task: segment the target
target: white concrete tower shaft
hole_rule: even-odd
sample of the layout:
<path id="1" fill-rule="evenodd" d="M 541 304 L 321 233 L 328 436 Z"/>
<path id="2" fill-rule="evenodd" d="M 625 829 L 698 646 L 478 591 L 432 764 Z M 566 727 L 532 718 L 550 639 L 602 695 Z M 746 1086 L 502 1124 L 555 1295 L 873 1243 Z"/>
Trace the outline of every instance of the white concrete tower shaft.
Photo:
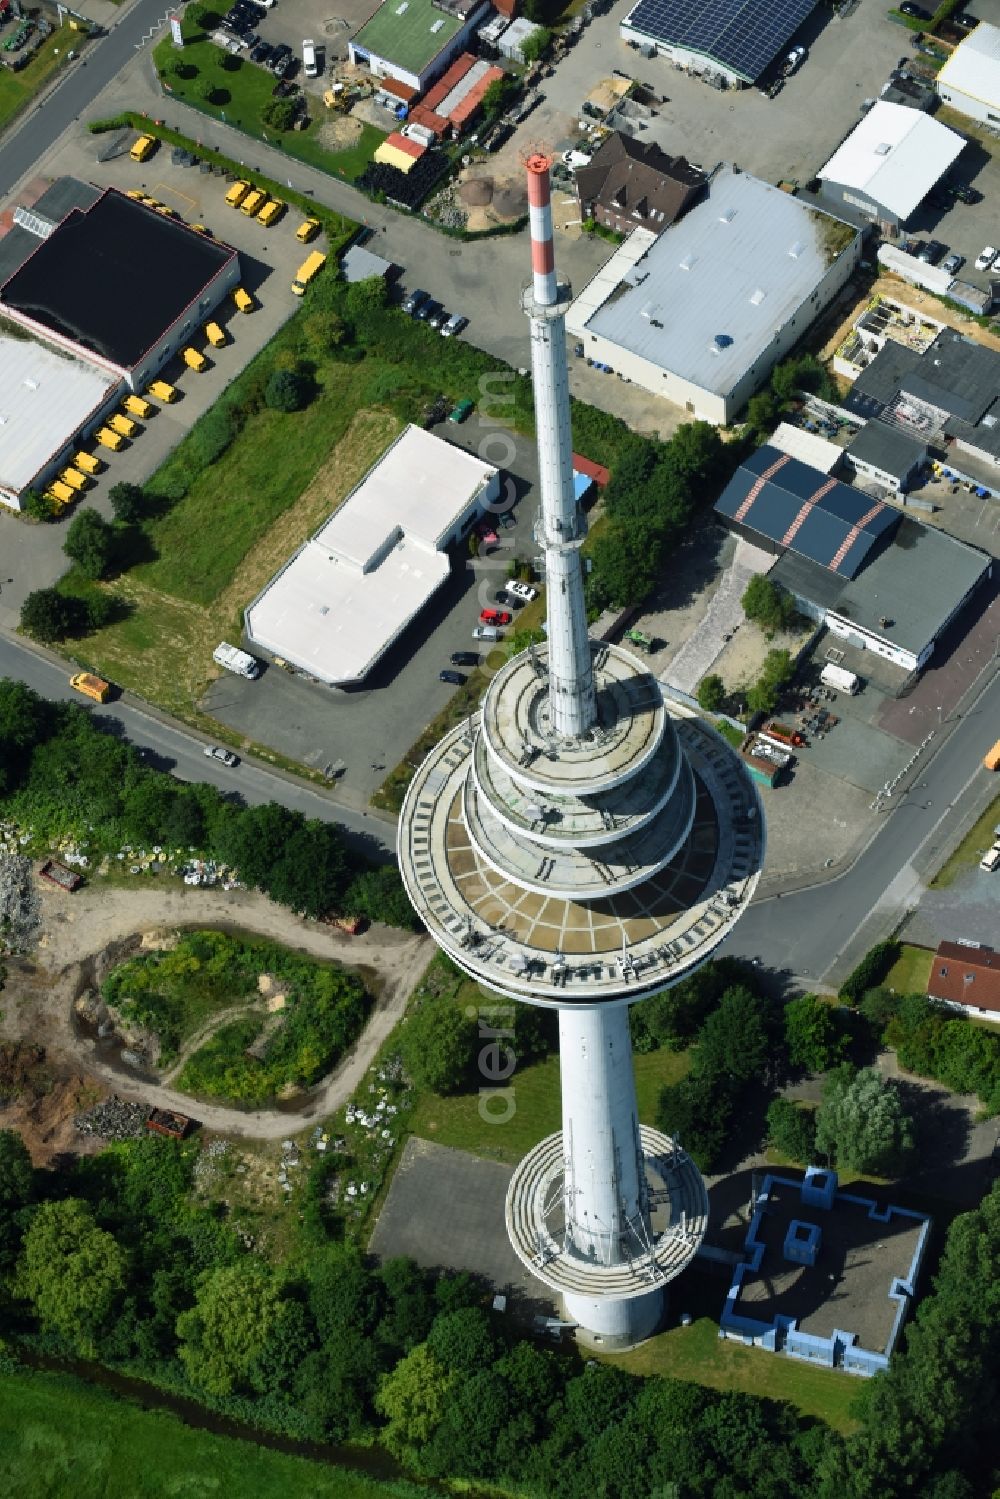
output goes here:
<path id="1" fill-rule="evenodd" d="M 526 162 L 532 259 L 532 282 L 522 302 L 531 326 L 531 353 L 540 478 L 541 506 L 536 534 L 546 556 L 549 698 L 552 727 L 560 738 L 577 738 L 585 734 L 597 718 L 579 546 L 587 529 L 574 495 L 571 428 L 565 328 L 565 313 L 571 298 L 569 286 L 556 280 L 551 208 L 550 160 L 536 153 Z"/>

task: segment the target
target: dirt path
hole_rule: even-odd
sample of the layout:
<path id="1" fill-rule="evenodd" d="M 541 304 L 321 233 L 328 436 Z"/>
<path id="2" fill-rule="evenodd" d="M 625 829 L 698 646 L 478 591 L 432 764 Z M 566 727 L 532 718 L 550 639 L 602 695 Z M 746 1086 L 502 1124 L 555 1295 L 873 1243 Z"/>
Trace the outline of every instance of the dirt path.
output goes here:
<path id="1" fill-rule="evenodd" d="M 244 1003 L 231 1006 L 214 1014 L 200 1026 L 195 1031 L 182 1045 L 176 1061 L 164 1071 L 161 1080 L 161 1086 L 169 1086 L 178 1078 L 186 1063 L 196 1050 L 218 1030 L 230 1021 L 238 1019 L 250 1014 L 263 1014 L 263 1006 L 259 1003 Z"/>
<path id="2" fill-rule="evenodd" d="M 258 894 L 193 888 L 177 890 L 88 886 L 70 898 L 56 891 L 42 893 L 43 933 L 37 957 L 36 981 L 14 979 L 5 996 L 16 1000 L 3 1011 L 2 1034 L 26 1038 L 44 1045 L 51 1059 L 101 1080 L 123 1097 L 197 1116 L 208 1130 L 264 1139 L 283 1138 L 316 1123 L 348 1101 L 380 1047 L 404 1013 L 408 997 L 435 951 L 429 938 L 378 926 L 355 938 L 297 916 Z M 109 945 L 137 935 L 200 925 L 232 927 L 272 939 L 309 955 L 372 970 L 379 982 L 379 995 L 367 1025 L 354 1048 L 296 1111 L 276 1110 L 247 1111 L 194 1101 L 164 1084 L 146 1082 L 99 1059 L 91 1042 L 75 1032 L 71 1006 L 95 960 Z"/>

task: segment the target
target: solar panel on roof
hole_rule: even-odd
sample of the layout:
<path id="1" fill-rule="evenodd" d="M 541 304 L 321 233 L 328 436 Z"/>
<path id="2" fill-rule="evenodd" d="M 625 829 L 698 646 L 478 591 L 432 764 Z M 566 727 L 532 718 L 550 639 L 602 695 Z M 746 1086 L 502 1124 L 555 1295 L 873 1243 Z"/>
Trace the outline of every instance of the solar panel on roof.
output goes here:
<path id="1" fill-rule="evenodd" d="M 675 45 L 701 54 L 736 73 L 748 81 L 755 81 L 815 8 L 816 0 L 717 0 L 708 6 L 701 0 L 641 0 L 627 18 L 627 24 L 667 45 Z"/>

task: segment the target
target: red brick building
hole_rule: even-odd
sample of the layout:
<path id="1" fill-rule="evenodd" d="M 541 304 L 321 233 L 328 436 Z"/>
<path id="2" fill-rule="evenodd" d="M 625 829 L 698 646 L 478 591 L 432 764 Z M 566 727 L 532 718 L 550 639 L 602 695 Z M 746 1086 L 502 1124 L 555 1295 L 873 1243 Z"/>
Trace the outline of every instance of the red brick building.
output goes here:
<path id="1" fill-rule="evenodd" d="M 576 188 L 583 220 L 591 219 L 622 234 L 640 226 L 658 235 L 675 221 L 701 192 L 706 182 L 705 174 L 682 156 L 671 157 L 654 144 L 647 144 L 615 132 L 600 146 L 589 165 L 576 170 Z"/>

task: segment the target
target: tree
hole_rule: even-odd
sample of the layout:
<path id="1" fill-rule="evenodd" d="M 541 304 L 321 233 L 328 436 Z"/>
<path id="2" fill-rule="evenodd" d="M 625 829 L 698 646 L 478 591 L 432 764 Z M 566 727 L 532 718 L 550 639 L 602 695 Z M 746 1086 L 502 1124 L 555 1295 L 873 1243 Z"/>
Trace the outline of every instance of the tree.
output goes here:
<path id="1" fill-rule="evenodd" d="M 752 711 L 770 713 L 776 709 L 782 691 L 790 680 L 794 671 L 789 651 L 773 649 L 767 653 L 759 679 L 747 693 L 747 702 Z"/>
<path id="2" fill-rule="evenodd" d="M 375 1408 L 387 1421 L 382 1437 L 388 1449 L 399 1458 L 410 1457 L 427 1442 L 444 1417 L 449 1393 L 457 1377 L 442 1367 L 430 1352 L 426 1344 L 420 1344 L 401 1360 L 380 1382 L 375 1398 Z"/>
<path id="3" fill-rule="evenodd" d="M 696 486 L 709 492 L 721 478 L 727 467 L 726 447 L 716 426 L 706 421 L 698 420 L 683 423 L 665 446 L 664 463 L 690 487 Z"/>
<path id="4" fill-rule="evenodd" d="M 348 285 L 345 296 L 345 303 L 348 315 L 354 324 L 362 327 L 370 316 L 385 307 L 388 302 L 388 288 L 384 276 L 372 276 Z"/>
<path id="5" fill-rule="evenodd" d="M 750 398 L 747 409 L 747 423 L 754 432 L 764 435 L 771 434 L 780 410 L 773 394 L 769 391 L 763 391 Z"/>
<path id="6" fill-rule="evenodd" d="M 344 909 L 349 913 L 363 916 L 370 920 L 413 930 L 417 925 L 417 919 L 401 881 L 398 869 L 393 865 L 386 865 L 357 874 L 349 884 L 344 896 Z"/>
<path id="7" fill-rule="evenodd" d="M 913 1128 L 899 1091 L 893 1084 L 883 1081 L 876 1069 L 864 1069 L 854 1074 L 849 1066 L 840 1066 L 828 1079 L 817 1118 L 816 1149 L 839 1167 L 886 1176 L 897 1174 L 903 1167 L 913 1148 Z"/>
<path id="8" fill-rule="evenodd" d="M 725 685 L 721 677 L 716 674 L 709 674 L 700 680 L 697 690 L 697 699 L 699 704 L 705 711 L 716 713 L 720 711 L 726 699 L 726 692 Z"/>
<path id="9" fill-rule="evenodd" d="M 327 355 L 329 351 L 341 347 L 348 339 L 348 328 L 343 319 L 336 313 L 320 309 L 310 314 L 305 320 L 303 326 L 303 333 L 306 346 L 310 351 L 319 357 Z"/>
<path id="10" fill-rule="evenodd" d="M 789 593 L 765 574 L 756 574 L 749 582 L 741 600 L 745 617 L 770 633 L 789 627 L 796 615 L 794 603 Z"/>
<path id="11" fill-rule="evenodd" d="M 417 1083 L 443 1095 L 459 1091 L 468 1079 L 476 1038 L 476 1023 L 448 996 L 434 996 L 424 1000 L 414 1014 L 409 1018 L 402 1034 L 401 1047 L 406 1065 Z"/>
<path id="12" fill-rule="evenodd" d="M 35 639 L 45 643 L 54 643 L 78 632 L 83 618 L 79 600 L 61 593 L 54 587 L 34 591 L 27 596 L 22 605 L 20 620 L 22 628 Z"/>
<path id="13" fill-rule="evenodd" d="M 145 494 L 141 487 L 132 483 L 120 482 L 110 487 L 109 498 L 115 519 L 125 524 L 136 524 L 142 517 L 145 506 Z"/>
<path id="14" fill-rule="evenodd" d="M 296 412 L 304 408 L 310 401 L 313 389 L 313 383 L 304 372 L 297 370 L 276 369 L 269 378 L 265 390 L 265 404 L 272 409 L 288 413 Z"/>
<path id="15" fill-rule="evenodd" d="M 707 1017 L 698 1034 L 698 1045 L 692 1069 L 694 1075 L 708 1079 L 725 1079 L 741 1084 L 762 1075 L 766 1071 L 771 1050 L 767 1032 L 763 1002 L 746 987 L 736 986 L 725 991 L 716 1010 Z"/>
<path id="16" fill-rule="evenodd" d="M 0 1130 L 0 1272 L 6 1275 L 16 1259 L 21 1238 L 16 1216 L 32 1201 L 34 1193 L 34 1174 L 30 1156 L 19 1134 L 12 1130 Z"/>
<path id="17" fill-rule="evenodd" d="M 517 80 L 505 73 L 502 78 L 494 80 L 484 92 L 481 103 L 484 115 L 490 120 L 497 118 L 505 112 L 518 88 Z"/>
<path id="18" fill-rule="evenodd" d="M 278 1323 L 282 1308 L 282 1292 L 276 1277 L 264 1261 L 248 1258 L 236 1263 L 204 1272 L 198 1279 L 195 1305 L 177 1318 L 178 1354 L 192 1382 L 214 1395 L 225 1396 L 237 1389 L 259 1387 L 261 1360 Z"/>
<path id="19" fill-rule="evenodd" d="M 811 1073 L 826 1071 L 842 1059 L 843 1041 L 833 1008 L 814 995 L 806 994 L 787 1002 L 783 1012 L 784 1034 L 790 1064 Z"/>
<path id="20" fill-rule="evenodd" d="M 298 108 L 296 102 L 290 98 L 276 98 L 267 102 L 260 111 L 262 123 L 279 132 L 285 132 L 293 129 L 298 113 Z"/>
<path id="21" fill-rule="evenodd" d="M 85 1201 L 69 1198 L 41 1205 L 24 1237 L 15 1283 L 17 1295 L 29 1301 L 42 1327 L 58 1333 L 82 1355 L 91 1358 L 96 1350 L 96 1337 L 126 1284 L 126 1262 L 124 1253 L 112 1235 L 97 1227 Z"/>
<path id="22" fill-rule="evenodd" d="M 70 525 L 63 547 L 65 554 L 80 567 L 85 576 L 96 580 L 105 577 L 111 569 L 115 550 L 115 536 L 112 528 L 94 509 L 86 509 L 79 513 Z"/>
<path id="23" fill-rule="evenodd" d="M 466 1307 L 455 1311 L 441 1313 L 436 1317 L 426 1341 L 427 1350 L 443 1368 L 458 1373 L 470 1374 L 478 1368 L 486 1368 L 496 1357 L 497 1347 L 487 1314 L 480 1307 Z"/>
<path id="24" fill-rule="evenodd" d="M 792 1160 L 804 1165 L 811 1164 L 816 1144 L 816 1125 L 813 1110 L 798 1107 L 787 1099 L 779 1098 L 774 1100 L 767 1110 L 768 1137 L 774 1148 Z"/>
<path id="25" fill-rule="evenodd" d="M 33 520 L 47 522 L 55 518 L 55 505 L 42 493 L 35 490 L 29 490 L 24 492 L 21 498 L 21 510 Z"/>
<path id="26" fill-rule="evenodd" d="M 521 46 L 521 54 L 526 63 L 533 62 L 545 56 L 551 46 L 553 34 L 547 26 L 538 26 L 524 41 Z"/>
<path id="27" fill-rule="evenodd" d="M 33 749 L 51 730 L 52 712 L 48 704 L 23 683 L 6 678 L 0 678 L 0 794 L 16 788 L 28 767 Z"/>

